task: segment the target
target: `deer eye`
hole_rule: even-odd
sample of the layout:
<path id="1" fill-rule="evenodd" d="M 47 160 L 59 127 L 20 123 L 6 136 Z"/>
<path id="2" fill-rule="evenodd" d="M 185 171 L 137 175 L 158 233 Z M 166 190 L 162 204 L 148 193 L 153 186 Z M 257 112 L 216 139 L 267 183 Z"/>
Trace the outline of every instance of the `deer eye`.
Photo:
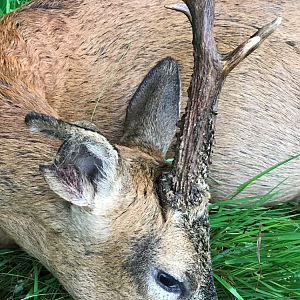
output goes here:
<path id="1" fill-rule="evenodd" d="M 156 279 L 157 284 L 168 292 L 175 293 L 181 293 L 181 283 L 172 276 L 164 272 L 159 270 L 155 270 L 154 273 L 155 281 Z"/>

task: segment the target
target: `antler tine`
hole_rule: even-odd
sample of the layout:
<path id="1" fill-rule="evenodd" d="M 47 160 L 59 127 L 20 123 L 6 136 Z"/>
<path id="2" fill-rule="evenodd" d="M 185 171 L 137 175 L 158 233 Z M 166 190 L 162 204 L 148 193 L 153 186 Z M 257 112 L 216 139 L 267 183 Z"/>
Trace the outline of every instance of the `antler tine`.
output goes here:
<path id="1" fill-rule="evenodd" d="M 179 3 L 181 4 L 177 4 L 165 5 L 166 8 L 181 12 L 185 14 L 188 18 L 191 24 L 192 24 L 192 18 L 189 10 L 187 6 L 188 5 L 183 4 Z"/>
<path id="2" fill-rule="evenodd" d="M 167 7 L 185 13 L 191 22 L 193 30 L 194 62 L 194 70 L 188 92 L 189 97 L 186 110 L 179 124 L 180 131 L 177 137 L 177 141 L 172 171 L 164 175 L 162 179 L 162 198 L 171 206 L 182 210 L 190 209 L 192 205 L 197 207 L 201 204 L 205 205 L 208 201 L 209 197 L 208 186 L 205 182 L 206 181 L 214 137 L 214 133 L 217 111 L 217 107 L 222 86 L 226 77 L 232 69 L 248 55 L 252 52 L 277 28 L 280 23 L 280 19 L 277 19 L 261 29 L 247 41 L 242 44 L 224 58 L 218 52 L 212 35 L 212 31 L 215 0 L 183 0 L 187 5 L 172 5 Z"/>
<path id="3" fill-rule="evenodd" d="M 269 35 L 273 33 L 281 23 L 282 18 L 278 17 L 273 21 L 260 29 L 253 35 L 247 40 L 230 53 L 224 58 L 224 63 L 225 63 L 223 71 L 224 75 L 225 76 L 245 58 L 249 55 L 261 45 Z"/>

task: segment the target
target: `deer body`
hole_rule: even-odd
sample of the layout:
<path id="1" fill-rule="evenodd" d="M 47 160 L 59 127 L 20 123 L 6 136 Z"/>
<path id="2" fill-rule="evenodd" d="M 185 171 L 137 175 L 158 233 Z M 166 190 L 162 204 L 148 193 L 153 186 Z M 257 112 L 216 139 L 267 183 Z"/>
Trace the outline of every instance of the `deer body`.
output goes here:
<path id="1" fill-rule="evenodd" d="M 179 291 L 168 291 L 156 282 L 163 272 L 174 279 L 180 291 L 181 299 L 216 299 L 212 277 L 208 243 L 209 235 L 207 223 L 201 231 L 195 224 L 194 217 L 206 213 L 202 206 L 190 217 L 162 206 L 156 192 L 155 180 L 166 166 L 164 159 L 178 116 L 178 72 L 172 62 L 158 68 L 162 74 L 170 67 L 171 92 L 176 100 L 175 104 L 161 96 L 153 105 L 165 103 L 171 116 L 165 115 L 161 121 L 167 132 L 156 140 L 152 137 L 161 131 L 155 127 L 148 132 L 154 123 L 151 119 L 137 135 L 126 120 L 134 120 L 140 113 L 139 102 L 144 110 L 146 103 L 133 101 L 125 119 L 127 104 L 144 77 L 156 62 L 167 56 L 173 56 L 179 63 L 184 98 L 192 70 L 192 52 L 190 26 L 184 16 L 165 9 L 166 1 L 121 1 L 110 3 L 106 1 L 35 1 L 1 19 L 1 29 L 0 128 L 1 141 L 0 152 L 0 227 L 19 245 L 38 259 L 56 275 L 75 299 L 178 299 Z M 235 14 L 249 24 L 265 23 L 265 14 L 259 10 L 263 7 L 272 17 L 279 11 L 287 23 L 275 40 L 283 39 L 278 49 L 272 41 L 268 45 L 273 58 L 264 60 L 260 73 L 268 69 L 271 91 L 253 71 L 251 65 L 261 61 L 259 54 L 246 66 L 241 67 L 227 84 L 221 102 L 216 151 L 214 157 L 213 177 L 224 182 L 224 192 L 214 195 L 216 202 L 236 184 L 256 174 L 255 166 L 264 167 L 291 154 L 298 149 L 299 141 L 295 132 L 285 133 L 300 119 L 297 105 L 299 70 L 298 37 L 293 15 L 299 5 L 297 1 L 284 1 L 277 7 L 257 1 L 257 6 L 254 10 L 252 0 L 235 7 L 231 1 L 217 5 L 216 38 L 221 50 L 227 53 L 232 46 L 221 44 L 224 35 L 235 43 L 237 38 L 226 26 L 242 26 L 231 22 Z M 101 131 L 86 123 L 59 123 L 58 118 L 70 122 L 89 119 L 94 106 L 108 75 L 130 43 L 130 50 L 107 87 L 97 109 L 94 122 Z M 31 134 L 24 122 L 25 116 L 32 111 L 55 118 L 32 115 L 26 121 L 31 130 L 43 132 L 67 142 L 56 155 L 56 163 L 41 169 L 44 179 L 40 174 L 39 167 L 51 163 L 62 142 L 39 133 Z M 267 135 L 266 144 L 249 151 L 242 150 L 255 143 L 257 132 L 244 129 L 254 120 L 259 120 L 257 130 L 263 136 Z M 299 176 L 291 176 L 293 189 L 287 187 L 278 201 L 286 201 L 297 197 Z M 66 160 L 75 160 L 76 170 L 56 169 Z M 267 191 L 281 180 L 271 174 L 265 187 Z M 287 172 L 296 175 L 297 161 L 288 165 Z M 284 146 L 289 141 L 288 149 L 282 146 L 278 152 L 269 147 L 277 142 Z M 243 36 L 252 34 L 252 27 L 240 28 Z M 76 157 L 86 149 L 96 155 Z M 82 145 L 73 144 L 73 136 L 81 137 Z M 77 170 L 82 170 L 82 182 L 77 184 Z M 188 234 L 197 228 L 198 235 L 192 240 Z M 102 150 L 110 159 L 107 167 L 102 156 Z M 66 152 L 76 146 L 76 150 L 69 158 Z M 286 110 L 287 119 L 281 120 L 282 109 Z M 266 114 L 265 105 L 271 104 L 271 110 Z M 100 151 L 95 145 L 95 139 L 101 144 Z M 69 191 L 65 191 L 65 183 L 70 183 Z M 141 90 L 136 98 L 143 99 Z M 170 124 L 164 125 L 163 120 L 170 120 Z M 249 20 L 250 6 L 253 20 Z M 274 63 L 274 55 L 281 58 Z M 253 107 L 260 107 L 260 111 L 253 111 Z M 218 136 L 226 136 L 226 143 Z M 96 183 L 104 181 L 100 189 Z M 218 19 L 219 13 L 227 20 Z M 233 129 L 233 118 L 238 126 Z M 233 161 L 240 165 L 231 166 Z M 283 80 L 278 81 L 278 73 Z"/>
<path id="2" fill-rule="evenodd" d="M 163 8 L 168 2 L 150 2 L 136 1 L 124 2 L 120 1 L 112 3 L 101 1 L 94 3 L 87 1 L 58 2 L 54 1 L 36 1 L 29 9 L 27 5 L 4 19 L 13 34 L 9 39 L 18 39 L 18 46 L 14 45 L 13 53 L 20 63 L 27 81 L 40 87 L 40 92 L 51 109 L 52 115 L 68 121 L 87 119 L 90 115 L 109 74 L 130 43 L 130 50 L 107 86 L 97 109 L 94 122 L 113 144 L 121 138 L 126 104 L 151 65 L 164 57 L 171 56 L 179 62 L 184 100 L 192 68 L 192 52 L 190 28 L 185 16 Z M 239 37 L 253 34 L 253 27 L 264 22 L 267 14 L 271 19 L 278 15 L 283 16 L 283 24 L 280 30 L 265 46 L 270 55 L 262 57 L 263 50 L 249 59 L 249 63 L 241 66 L 228 80 L 221 95 L 214 153 L 214 162 L 211 168 L 211 174 L 221 185 L 210 180 L 211 187 L 219 190 L 213 193 L 212 201 L 219 201 L 237 186 L 267 168 L 293 154 L 298 153 L 299 141 L 297 134 L 292 128 L 299 122 L 298 100 L 299 96 L 299 38 L 297 34 L 298 23 L 296 22 L 299 3 L 295 1 L 282 1 L 280 5 L 256 1 L 246 1 L 236 5 L 231 1 L 216 3 L 215 33 L 217 44 L 221 52 L 227 53 L 239 42 Z M 248 188 L 244 195 L 265 194 L 285 178 L 290 177 L 281 187 L 283 191 L 279 196 L 272 198 L 271 203 L 283 202 L 298 198 L 298 161 L 296 160 L 266 175 Z M 231 20 L 236 18 L 247 21 L 248 27 Z M 22 116 L 31 109 L 27 109 Z"/>

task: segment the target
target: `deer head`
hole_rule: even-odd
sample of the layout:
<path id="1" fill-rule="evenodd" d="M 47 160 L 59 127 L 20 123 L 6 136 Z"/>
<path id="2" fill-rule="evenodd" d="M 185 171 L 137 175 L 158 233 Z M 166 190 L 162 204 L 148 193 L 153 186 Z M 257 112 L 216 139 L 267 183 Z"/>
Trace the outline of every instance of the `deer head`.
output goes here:
<path id="1" fill-rule="evenodd" d="M 66 219 L 58 220 L 65 223 L 66 230 L 61 241 L 63 253 L 68 253 L 68 264 L 74 264 L 77 260 L 77 268 L 72 268 L 72 278 L 61 274 L 71 273 L 64 270 L 64 265 L 56 265 L 54 272 L 74 297 L 80 299 L 102 299 L 176 299 L 180 296 L 186 299 L 215 299 L 216 295 L 214 287 L 209 252 L 209 230 L 207 220 L 203 215 L 204 206 L 188 213 L 172 208 L 161 201 L 158 194 L 159 179 L 162 173 L 171 168 L 165 160 L 165 156 L 176 130 L 176 123 L 179 117 L 180 99 L 180 83 L 178 65 L 172 58 L 166 58 L 155 66 L 144 79 L 128 105 L 123 137 L 119 145 L 111 145 L 92 123 L 86 122 L 67 123 L 52 117 L 32 112 L 26 116 L 26 123 L 32 132 L 41 132 L 64 141 L 51 165 L 40 167 L 41 174 L 52 190 L 71 205 Z M 84 270 L 84 277 L 88 279 L 81 283 L 82 294 L 74 293 L 74 280 L 83 272 L 81 263 L 86 260 L 90 270 Z M 53 270 L 53 262 L 57 253 L 51 253 L 46 263 Z"/>

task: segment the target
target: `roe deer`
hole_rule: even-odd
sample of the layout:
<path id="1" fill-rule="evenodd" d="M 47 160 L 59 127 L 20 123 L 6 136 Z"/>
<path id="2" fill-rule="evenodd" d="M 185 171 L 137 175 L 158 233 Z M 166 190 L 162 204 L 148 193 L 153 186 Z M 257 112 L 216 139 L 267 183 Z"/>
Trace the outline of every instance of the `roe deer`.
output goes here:
<path id="1" fill-rule="evenodd" d="M 186 299 L 217 299 L 214 288 L 209 253 L 209 236 L 207 223 L 203 233 L 198 223 L 193 225 L 188 216 L 172 210 L 160 202 L 157 196 L 157 180 L 168 167 L 164 157 L 175 133 L 180 104 L 180 83 L 177 63 L 171 57 L 162 61 L 148 74 L 131 100 L 128 107 L 123 136 L 119 145 L 112 146 L 92 122 L 82 121 L 70 124 L 42 114 L 32 112 L 27 115 L 25 121 L 31 131 L 45 133 L 51 136 L 65 141 L 59 150 L 53 163 L 48 166 L 40 166 L 40 171 L 48 185 L 55 193 L 51 193 L 38 174 L 38 165 L 48 160 L 47 153 L 57 145 L 37 134 L 29 134 L 22 130 L 19 146 L 15 144 L 18 152 L 22 152 L 22 163 L 32 160 L 32 165 L 25 169 L 21 168 L 17 161 L 6 160 L 5 167 L 18 176 L 26 188 L 26 193 L 16 190 L 2 172 L 2 187 L 0 225 L 26 251 L 37 258 L 56 276 L 75 299 L 176 299 L 180 296 Z M 7 90 L 3 100 L 11 107 L 18 107 L 20 99 L 16 96 L 12 98 Z M 2 154 L 6 158 L 12 154 L 11 145 L 2 146 Z M 44 153 L 39 160 L 35 148 L 40 149 Z M 198 241 L 190 240 L 189 236 L 194 231 L 194 238 Z M 16 130 L 6 126 L 3 135 L 7 131 Z M 25 127 L 16 120 L 16 126 Z M 34 104 L 42 106 L 41 100 Z M 17 200 L 14 196 L 14 192 L 18 194 Z M 13 171 L 11 164 L 16 164 Z M 19 97 L 26 97 L 25 93 Z"/>
<path id="2" fill-rule="evenodd" d="M 206 206 L 209 196 L 204 187 L 200 202 L 187 209 L 171 205 L 159 195 L 160 178 L 171 168 L 165 161 L 165 156 L 176 130 L 180 107 L 180 84 L 178 66 L 174 59 L 167 58 L 159 62 L 147 75 L 130 101 L 129 100 L 148 67 L 163 57 L 172 55 L 179 61 L 185 90 L 192 66 L 190 36 L 186 34 L 188 24 L 180 15 L 175 19 L 163 7 L 163 2 L 134 1 L 126 2 L 56 1 L 33 1 L 1 19 L 1 37 L 0 110 L 1 143 L 0 152 L 0 224 L 3 240 L 7 238 L 4 231 L 19 245 L 42 262 L 61 282 L 75 299 L 218 299 L 214 288 L 209 248 L 209 230 Z M 110 70 L 126 48 L 131 41 L 131 49 L 100 103 L 95 120 L 96 125 L 82 120 L 88 117 Z M 40 132 L 65 142 L 61 145 L 57 140 L 43 136 Z M 24 122 L 24 118 L 27 125 L 35 134 L 30 133 Z M 181 32 L 178 40 L 175 28 Z M 46 166 L 57 153 L 54 162 Z M 170 39 L 170 31 L 175 36 Z"/>

